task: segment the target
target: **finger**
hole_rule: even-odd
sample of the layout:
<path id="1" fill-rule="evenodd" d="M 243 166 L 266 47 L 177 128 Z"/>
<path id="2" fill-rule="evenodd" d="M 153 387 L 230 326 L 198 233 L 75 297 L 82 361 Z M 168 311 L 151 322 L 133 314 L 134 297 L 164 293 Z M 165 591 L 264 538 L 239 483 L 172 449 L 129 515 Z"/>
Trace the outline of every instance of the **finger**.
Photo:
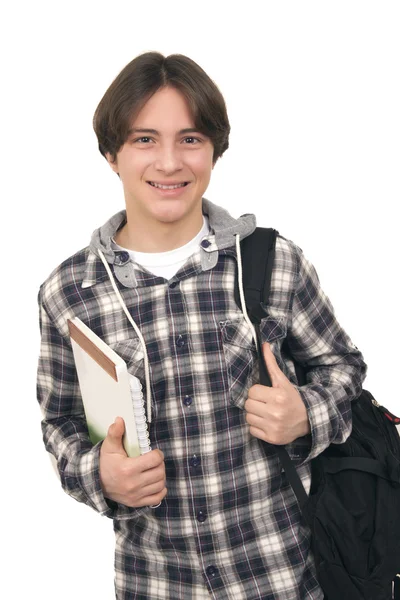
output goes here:
<path id="1" fill-rule="evenodd" d="M 165 482 L 166 476 L 165 470 L 163 465 L 153 469 L 144 471 L 141 475 L 142 486 L 145 487 L 156 483 Z"/>
<path id="2" fill-rule="evenodd" d="M 147 506 L 156 507 L 158 506 L 160 502 L 164 499 L 167 494 L 167 488 L 164 488 L 162 492 L 158 494 L 151 495 L 144 498 L 140 501 L 137 503 L 135 503 L 135 507 Z"/>
<path id="3" fill-rule="evenodd" d="M 261 401 L 257 400 L 249 399 L 245 402 L 244 408 L 247 414 L 265 418 L 268 416 L 268 412 L 266 409 L 266 402 Z"/>
<path id="4" fill-rule="evenodd" d="M 161 493 L 166 487 L 166 482 L 164 478 L 163 480 L 144 486 L 140 491 L 141 499 L 150 496 Z"/>
<path id="5" fill-rule="evenodd" d="M 246 416 L 246 422 L 251 426 L 261 429 L 265 429 L 266 422 L 265 418 L 262 417 L 257 415 L 247 413 Z"/>
<path id="6" fill-rule="evenodd" d="M 259 384 L 254 384 L 248 391 L 248 398 L 257 401 L 261 402 L 266 403 L 272 400 L 276 397 L 276 390 L 273 388 Z"/>
<path id="7" fill-rule="evenodd" d="M 121 417 L 117 417 L 112 425 L 108 428 L 107 435 L 103 443 L 104 448 L 106 449 L 107 453 L 111 453 L 122 454 L 127 456 L 125 449 L 123 445 L 123 437 L 125 430 L 125 425 L 124 421 Z"/>
<path id="8" fill-rule="evenodd" d="M 272 387 L 279 387 L 283 382 L 283 378 L 287 379 L 284 374 L 281 370 L 278 365 L 275 357 L 270 347 L 269 343 L 265 342 L 262 347 L 265 364 L 267 368 L 271 381 Z"/>
<path id="9" fill-rule="evenodd" d="M 254 426 L 250 426 L 249 430 L 251 435 L 266 442 L 269 442 L 267 434 L 261 429 Z"/>
<path id="10" fill-rule="evenodd" d="M 142 455 L 139 457 L 140 461 L 140 471 L 144 472 L 146 471 L 150 471 L 160 466 L 160 465 L 164 465 L 164 455 L 159 449 L 155 449 Z"/>

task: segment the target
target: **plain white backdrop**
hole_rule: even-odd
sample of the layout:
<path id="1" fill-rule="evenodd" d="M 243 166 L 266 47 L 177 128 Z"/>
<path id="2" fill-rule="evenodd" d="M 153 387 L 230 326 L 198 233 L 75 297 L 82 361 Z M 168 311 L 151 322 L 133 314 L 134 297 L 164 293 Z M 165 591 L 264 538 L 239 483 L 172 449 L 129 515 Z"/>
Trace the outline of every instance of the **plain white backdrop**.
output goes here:
<path id="1" fill-rule="evenodd" d="M 39 340 L 37 294 L 40 284 L 60 262 L 89 243 L 91 232 L 124 206 L 121 183 L 99 152 L 91 121 L 98 102 L 119 71 L 139 53 L 151 50 L 189 55 L 211 76 L 225 96 L 231 125 L 230 147 L 215 168 L 205 197 L 227 208 L 234 216 L 253 211 L 261 226 L 272 226 L 299 245 L 318 270 L 322 286 L 332 301 L 339 320 L 363 354 L 370 369 L 364 386 L 392 411 L 400 413 L 399 368 L 399 200 L 400 118 L 399 114 L 400 12 L 398 2 L 364 0 L 255 2 L 233 5 L 228 2 L 114 2 L 17 2 L 2 10 L 1 46 L 3 90 L 1 100 L 3 246 L 2 251 L 2 444 L 1 461 L 3 562 L 0 594 L 12 600 L 34 596 L 46 600 L 113 599 L 113 539 L 112 522 L 68 497 L 60 488 L 42 441 L 35 382 Z"/>

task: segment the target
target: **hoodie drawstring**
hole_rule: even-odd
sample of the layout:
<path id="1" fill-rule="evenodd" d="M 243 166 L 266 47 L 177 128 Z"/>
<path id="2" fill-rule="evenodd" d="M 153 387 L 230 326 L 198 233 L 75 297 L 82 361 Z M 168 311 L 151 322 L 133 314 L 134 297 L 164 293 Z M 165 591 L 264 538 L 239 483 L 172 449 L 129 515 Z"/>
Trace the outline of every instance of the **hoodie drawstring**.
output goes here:
<path id="1" fill-rule="evenodd" d="M 243 315 L 246 321 L 251 329 L 253 337 L 257 351 L 258 351 L 258 342 L 256 332 L 254 327 L 248 315 L 245 301 L 243 287 L 242 264 L 240 244 L 240 234 L 235 234 L 236 241 L 236 245 L 238 268 L 238 278 L 239 292 L 241 304 Z"/>
<path id="2" fill-rule="evenodd" d="M 144 355 L 145 373 L 147 404 L 147 419 L 150 424 L 152 419 L 151 406 L 150 376 L 149 369 L 149 364 L 146 345 L 141 332 L 137 325 L 132 318 L 117 287 L 111 270 L 101 250 L 99 248 L 98 250 L 100 257 L 105 267 L 109 277 L 122 308 L 137 334 L 141 343 Z"/>

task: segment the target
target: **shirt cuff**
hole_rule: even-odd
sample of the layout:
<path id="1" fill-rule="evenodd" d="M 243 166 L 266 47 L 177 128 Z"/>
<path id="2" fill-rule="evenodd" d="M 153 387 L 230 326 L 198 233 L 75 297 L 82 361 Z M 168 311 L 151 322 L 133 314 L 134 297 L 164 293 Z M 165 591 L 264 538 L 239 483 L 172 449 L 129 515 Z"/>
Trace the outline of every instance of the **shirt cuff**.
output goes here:
<path id="1" fill-rule="evenodd" d="M 77 477 L 80 488 L 87 500 L 86 503 L 103 516 L 118 520 L 127 520 L 139 517 L 142 514 L 152 510 L 149 506 L 135 508 L 124 505 L 107 498 L 104 495 L 100 479 L 100 453 L 102 442 L 101 440 L 89 450 L 79 456 L 77 467 Z"/>

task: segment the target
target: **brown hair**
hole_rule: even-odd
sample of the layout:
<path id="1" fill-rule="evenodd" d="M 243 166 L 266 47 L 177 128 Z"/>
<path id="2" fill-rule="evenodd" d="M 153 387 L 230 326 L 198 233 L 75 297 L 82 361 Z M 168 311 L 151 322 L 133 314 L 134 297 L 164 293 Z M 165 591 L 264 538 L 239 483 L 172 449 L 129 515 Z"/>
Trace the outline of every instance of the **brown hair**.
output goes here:
<path id="1" fill-rule="evenodd" d="M 112 162 L 116 161 L 116 155 L 127 139 L 131 123 L 149 98 L 161 88 L 169 86 L 177 89 L 183 94 L 187 101 L 197 130 L 210 138 L 213 144 L 213 163 L 229 148 L 230 127 L 224 98 L 216 85 L 200 66 L 189 58 L 181 54 L 172 54 L 166 57 L 158 52 L 146 52 L 138 56 L 125 66 L 108 88 L 96 109 L 93 119 L 93 127 L 97 137 L 99 150 L 103 156 L 110 152 Z"/>

